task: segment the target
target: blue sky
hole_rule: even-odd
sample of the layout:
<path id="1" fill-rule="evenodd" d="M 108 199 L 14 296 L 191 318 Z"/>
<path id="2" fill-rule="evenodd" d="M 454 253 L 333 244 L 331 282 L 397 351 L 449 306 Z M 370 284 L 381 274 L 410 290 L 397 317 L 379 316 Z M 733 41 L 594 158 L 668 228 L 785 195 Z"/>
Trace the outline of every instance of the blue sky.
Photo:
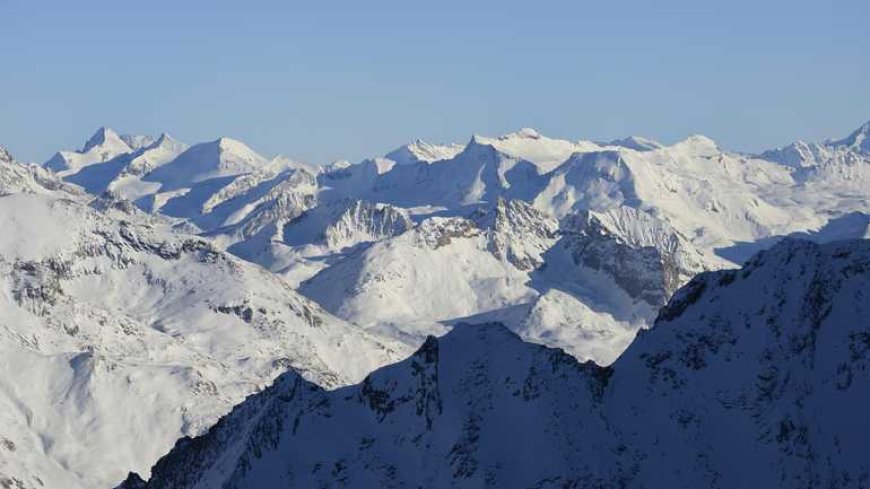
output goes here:
<path id="1" fill-rule="evenodd" d="M 304 161 L 319 162 L 381 154 L 418 136 L 431 141 L 465 141 L 473 133 L 498 134 L 529 126 L 555 137 L 609 139 L 637 133 L 669 143 L 698 131 L 735 150 L 755 150 L 800 139 L 815 140 L 844 135 L 870 118 L 870 2 L 748 1 L 516 1 L 482 2 L 437 1 L 305 2 L 283 1 L 66 1 L 0 0 L 0 142 L 23 160 L 43 161 L 59 148 L 78 148 L 100 124 L 133 134 L 167 132 L 189 143 L 225 136 L 240 138 L 265 155 L 279 153 Z"/>

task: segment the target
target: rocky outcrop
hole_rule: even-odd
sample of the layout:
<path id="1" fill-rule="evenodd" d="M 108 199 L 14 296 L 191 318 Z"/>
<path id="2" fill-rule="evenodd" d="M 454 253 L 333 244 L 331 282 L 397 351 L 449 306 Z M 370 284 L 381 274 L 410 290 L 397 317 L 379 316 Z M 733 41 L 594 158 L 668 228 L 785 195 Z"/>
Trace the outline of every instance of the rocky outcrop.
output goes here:
<path id="1" fill-rule="evenodd" d="M 576 263 L 608 275 L 631 296 L 657 307 L 664 305 L 673 293 L 697 273 L 726 266 L 723 261 L 700 252 L 680 233 L 664 222 L 643 211 L 626 207 L 622 207 L 606 212 L 580 211 L 563 219 L 560 231 L 563 236 L 560 245 L 568 249 Z"/>
<path id="2" fill-rule="evenodd" d="M 547 216 L 524 201 L 516 200 L 508 201 L 500 197 L 492 209 L 476 211 L 471 217 L 480 228 L 489 230 L 489 249 L 499 259 L 508 261 L 521 270 L 528 271 L 540 267 L 544 262 L 541 255 L 556 242 L 558 227 L 557 221 Z"/>

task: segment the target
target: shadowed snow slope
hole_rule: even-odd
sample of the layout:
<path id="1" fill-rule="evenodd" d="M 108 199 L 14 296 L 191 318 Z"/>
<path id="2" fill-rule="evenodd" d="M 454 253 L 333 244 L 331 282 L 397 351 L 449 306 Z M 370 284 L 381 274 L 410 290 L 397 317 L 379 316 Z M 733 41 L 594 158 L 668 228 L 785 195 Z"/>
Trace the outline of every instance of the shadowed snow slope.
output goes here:
<path id="1" fill-rule="evenodd" d="M 566 487 L 631 488 L 862 487 L 870 465 L 865 454 L 870 427 L 863 407 L 870 396 L 870 330 L 866 322 L 854 320 L 870 315 L 865 293 L 870 287 L 870 242 L 857 241 L 820 245 L 803 241 L 788 240 L 756 256 L 740 270 L 701 274 L 680 291 L 661 312 L 654 328 L 639 337 L 610 368 L 581 363 L 560 351 L 525 343 L 498 324 L 462 325 L 440 339 L 431 338 L 409 359 L 374 372 L 358 385 L 327 392 L 291 373 L 281 377 L 272 387 L 249 398 L 202 437 L 183 439 L 154 467 L 149 483 L 132 474 L 121 487 L 138 489 L 310 487 L 497 487 L 501 488 Z"/>

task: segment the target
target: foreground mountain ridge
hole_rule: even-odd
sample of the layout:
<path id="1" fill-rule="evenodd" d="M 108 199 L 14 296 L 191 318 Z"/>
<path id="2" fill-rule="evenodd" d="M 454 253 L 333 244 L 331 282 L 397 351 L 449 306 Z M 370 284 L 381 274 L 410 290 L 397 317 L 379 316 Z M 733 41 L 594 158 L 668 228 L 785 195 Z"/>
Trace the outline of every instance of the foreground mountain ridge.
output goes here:
<path id="1" fill-rule="evenodd" d="M 599 487 L 603 488 L 740 487 L 862 487 L 870 475 L 870 464 L 863 455 L 870 429 L 861 407 L 870 393 L 870 326 L 853 318 L 868 317 L 870 304 L 863 295 L 870 285 L 870 242 L 852 241 L 823 245 L 788 239 L 751 259 L 742 269 L 701 274 L 680 290 L 660 313 L 654 327 L 640 336 L 610 368 L 579 362 L 563 352 L 525 343 L 498 324 L 460 326 L 441 338 L 430 337 L 411 358 L 376 371 L 359 384 L 327 393 L 290 372 L 265 391 L 249 398 L 202 437 L 182 440 L 155 467 L 148 483 L 131 474 L 121 489 L 312 487 Z"/>

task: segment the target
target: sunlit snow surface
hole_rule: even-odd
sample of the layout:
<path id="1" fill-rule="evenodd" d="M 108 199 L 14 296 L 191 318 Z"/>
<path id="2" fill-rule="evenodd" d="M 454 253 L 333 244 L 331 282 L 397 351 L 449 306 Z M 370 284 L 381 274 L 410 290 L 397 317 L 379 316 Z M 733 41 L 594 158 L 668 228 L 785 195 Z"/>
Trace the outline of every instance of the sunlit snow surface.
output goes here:
<path id="1" fill-rule="evenodd" d="M 699 272 L 733 267 L 788 235 L 819 241 L 867 237 L 870 197 L 870 153 L 867 124 L 845 138 L 820 144 L 800 142 L 756 156 L 731 153 L 701 135 L 668 146 L 636 136 L 607 143 L 551 139 L 529 128 L 499 137 L 474 136 L 466 145 L 414 142 L 376 159 L 318 167 L 280 157 L 268 158 L 230 137 L 188 146 L 169 137 L 123 136 L 102 128 L 80 150 L 59 152 L 41 167 L 16 164 L 4 150 L 0 154 L 0 263 L 5 281 L 0 296 L 0 473 L 37 488 L 37 476 L 49 487 L 110 487 L 132 469 L 143 473 L 181 434 L 197 434 L 243 398 L 291 367 L 316 384 L 330 388 L 358 381 L 371 370 L 409 354 L 430 334 L 444 334 L 459 322 L 501 321 L 523 339 L 561 348 L 579 359 L 610 365 L 648 327 L 674 291 Z"/>

